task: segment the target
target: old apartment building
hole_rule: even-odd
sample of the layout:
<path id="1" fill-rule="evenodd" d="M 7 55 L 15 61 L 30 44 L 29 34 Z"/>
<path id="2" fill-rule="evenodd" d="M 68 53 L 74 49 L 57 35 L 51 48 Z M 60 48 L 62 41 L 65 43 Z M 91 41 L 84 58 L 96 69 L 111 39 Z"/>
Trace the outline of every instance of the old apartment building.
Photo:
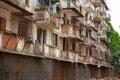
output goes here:
<path id="1" fill-rule="evenodd" d="M 109 13 L 109 9 L 105 0 L 0 0 L 0 80 L 83 80 L 87 79 L 92 80 L 98 78 L 102 78 L 112 76 L 111 59 L 111 54 L 108 45 L 111 41 L 107 36 L 107 34 L 110 30 L 109 26 L 107 26 L 106 22 L 111 20 Z"/>

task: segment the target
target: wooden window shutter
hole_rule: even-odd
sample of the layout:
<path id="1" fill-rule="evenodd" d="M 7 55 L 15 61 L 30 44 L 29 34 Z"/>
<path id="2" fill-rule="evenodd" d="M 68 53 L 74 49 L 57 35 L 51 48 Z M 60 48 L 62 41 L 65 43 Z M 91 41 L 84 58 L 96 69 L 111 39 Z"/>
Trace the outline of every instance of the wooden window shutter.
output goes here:
<path id="1" fill-rule="evenodd" d="M 28 23 L 23 21 L 21 21 L 19 22 L 18 31 L 18 35 L 24 37 L 28 37 Z"/>
<path id="2" fill-rule="evenodd" d="M 6 30 L 6 19 L 2 18 L 0 18 L 0 29 L 5 30 Z"/>

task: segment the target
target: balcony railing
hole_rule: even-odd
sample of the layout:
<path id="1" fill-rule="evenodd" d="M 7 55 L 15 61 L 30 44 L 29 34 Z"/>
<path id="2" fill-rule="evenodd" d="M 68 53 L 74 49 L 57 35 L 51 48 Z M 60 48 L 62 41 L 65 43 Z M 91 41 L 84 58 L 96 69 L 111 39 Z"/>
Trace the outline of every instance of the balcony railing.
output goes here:
<path id="1" fill-rule="evenodd" d="M 85 58 L 85 62 L 86 62 L 90 64 L 96 64 L 96 59 L 94 57 L 86 56 Z"/>
<path id="2" fill-rule="evenodd" d="M 97 46 L 97 42 L 93 39 L 89 38 L 85 38 L 87 39 L 87 45 L 95 47 Z"/>
<path id="3" fill-rule="evenodd" d="M 93 18 L 95 21 L 96 22 L 100 23 L 101 21 L 101 17 L 98 11 L 94 11 L 93 14 Z"/>
<path id="4" fill-rule="evenodd" d="M 92 0 L 94 6 L 97 7 L 101 7 L 101 0 Z"/>
<path id="5" fill-rule="evenodd" d="M 102 21 L 101 24 L 102 28 L 103 26 L 102 30 L 107 31 L 105 32 L 110 32 L 111 30 L 109 26 L 107 25 L 105 21 Z"/>
<path id="6" fill-rule="evenodd" d="M 91 34 L 90 35 L 92 39 L 97 40 L 98 36 L 97 35 L 97 31 L 93 29 L 91 29 Z"/>
<path id="7" fill-rule="evenodd" d="M 106 27 L 107 25 L 105 21 L 103 21 L 105 20 L 101 21 L 101 25 L 104 29 L 108 29 Z"/>
<path id="8" fill-rule="evenodd" d="M 99 59 L 104 60 L 105 60 L 105 55 L 102 51 L 99 57 Z"/>
<path id="9" fill-rule="evenodd" d="M 43 51 L 43 55 L 47 57 L 52 57 L 60 59 L 61 55 L 60 50 L 58 48 L 48 45 L 43 45 L 43 49 L 42 47 Z"/>
<path id="10" fill-rule="evenodd" d="M 106 16 L 107 14 L 106 10 L 105 9 L 103 5 L 103 8 L 99 10 L 100 15 L 102 16 Z"/>
<path id="11" fill-rule="evenodd" d="M 95 27 L 94 22 L 91 20 L 87 20 L 86 25 L 89 30 L 92 28 L 95 28 L 93 29 L 97 30 L 97 27 Z"/>
<path id="12" fill-rule="evenodd" d="M 33 13 L 28 11 L 26 8 L 25 2 L 24 2 L 21 0 L 0 0 L 1 1 L 8 5 L 10 5 L 7 7 L 11 6 L 12 7 L 16 9 L 16 10 L 12 12 L 18 15 L 24 16 L 28 16 L 33 15 Z"/>
<path id="13" fill-rule="evenodd" d="M 61 33 L 61 37 L 72 38 L 73 39 L 82 40 L 83 42 L 84 38 L 85 37 L 81 37 L 81 33 L 80 32 L 77 28 L 75 30 L 72 26 L 68 25 L 66 25 L 62 26 L 62 27 L 61 31 L 62 29 Z"/>
<path id="14" fill-rule="evenodd" d="M 37 10 L 35 13 L 35 15 L 34 20 L 37 21 L 38 26 L 39 25 L 45 26 L 49 28 L 59 28 L 59 18 L 54 14 L 53 14 L 46 10 Z"/>
<path id="15" fill-rule="evenodd" d="M 86 2 L 84 3 L 85 9 L 85 11 L 88 13 L 92 13 L 94 9 L 94 5 L 90 2 Z"/>
<path id="16" fill-rule="evenodd" d="M 59 19 L 56 15 L 52 14 L 50 14 L 50 24 L 51 24 L 56 27 L 59 28 Z"/>
<path id="17" fill-rule="evenodd" d="M 107 14 L 105 17 L 106 22 L 107 21 L 111 21 L 111 17 L 110 14 Z"/>
<path id="18" fill-rule="evenodd" d="M 62 51 L 61 54 L 62 59 L 73 60 L 73 61 L 76 60 L 76 53 L 73 51 Z"/>
<path id="19" fill-rule="evenodd" d="M 39 48 L 40 51 L 37 53 L 37 55 L 40 54 L 38 55 L 52 58 L 60 60 L 73 61 L 77 60 L 76 57 L 77 53 L 73 51 L 68 50 L 70 51 L 60 51 L 59 48 L 49 45 L 40 45 L 36 47 L 40 47 Z M 36 49 L 37 51 L 38 49 L 38 48 Z"/>
<path id="20" fill-rule="evenodd" d="M 83 62 L 85 62 L 85 56 L 80 56 L 79 54 L 78 59 L 78 61 Z"/>
<path id="21" fill-rule="evenodd" d="M 32 41 L 33 40 L 29 38 L 29 39 L 24 38 L 24 37 L 19 36 L 15 35 L 17 34 L 9 31 L 5 31 L 1 30 L 0 33 L 0 44 L 1 42 L 0 48 L 4 50 L 6 50 L 19 52 L 23 53 L 21 52 L 29 53 L 33 53 L 33 46 L 34 46 Z"/>
<path id="22" fill-rule="evenodd" d="M 112 60 L 112 56 L 111 56 L 108 54 L 107 53 L 105 57 L 106 61 L 111 62 Z"/>
<path id="23" fill-rule="evenodd" d="M 50 15 L 48 11 L 44 10 L 39 10 L 37 11 L 36 11 L 34 20 L 35 19 L 37 21 L 45 22 L 49 22 Z"/>
<path id="24" fill-rule="evenodd" d="M 65 0 L 60 0 L 61 5 L 63 8 L 63 12 L 67 14 L 68 16 L 77 17 L 75 16 L 79 17 L 83 17 L 83 15 L 81 14 L 79 6 L 80 6 L 80 5 L 79 1 L 73 2 L 68 2 L 72 0 L 67 1 Z M 66 4 L 67 4 L 67 5 L 66 6 Z"/>
<path id="25" fill-rule="evenodd" d="M 105 47 L 102 49 L 102 52 L 106 54 L 107 52 L 108 54 L 107 48 L 108 50 L 107 46 L 103 46 Z"/>
<path id="26" fill-rule="evenodd" d="M 100 51 L 95 48 L 91 48 L 92 52 L 91 51 L 91 56 L 95 58 L 99 58 L 99 54 L 101 53 L 98 52 Z"/>
<path id="27" fill-rule="evenodd" d="M 102 34 L 100 38 L 102 41 L 108 42 L 108 39 L 106 34 Z"/>
<path id="28" fill-rule="evenodd" d="M 70 51 L 61 51 L 57 48 L 49 45 L 44 45 L 42 46 L 40 45 L 39 49 L 42 49 L 40 50 L 41 52 L 40 51 L 39 55 L 47 57 L 56 59 L 61 60 L 69 61 L 74 62 L 74 61 L 81 62 L 86 62 L 88 64 L 98 64 L 98 57 L 101 61 L 102 59 L 103 61 L 100 63 L 105 65 L 104 60 L 109 61 L 108 60 L 108 57 L 106 58 L 104 53 L 99 54 L 98 52 L 94 51 L 93 52 L 92 56 L 83 56 L 79 54 L 81 53 L 77 52 L 68 50 Z M 109 60 L 110 62 L 110 57 Z"/>

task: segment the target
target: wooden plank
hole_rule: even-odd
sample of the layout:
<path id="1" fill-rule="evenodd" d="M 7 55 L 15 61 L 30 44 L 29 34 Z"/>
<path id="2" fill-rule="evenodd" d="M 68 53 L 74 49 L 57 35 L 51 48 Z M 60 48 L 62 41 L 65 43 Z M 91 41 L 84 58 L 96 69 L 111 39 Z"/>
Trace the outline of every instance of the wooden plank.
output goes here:
<path id="1" fill-rule="evenodd" d="M 17 37 L 15 36 L 10 35 L 11 37 L 6 47 L 7 50 L 14 50 L 16 46 L 17 42 Z"/>
<path id="2" fill-rule="evenodd" d="M 3 35 L 2 42 L 2 47 L 4 50 L 6 46 L 9 38 L 9 34 L 8 36 L 5 32 Z"/>

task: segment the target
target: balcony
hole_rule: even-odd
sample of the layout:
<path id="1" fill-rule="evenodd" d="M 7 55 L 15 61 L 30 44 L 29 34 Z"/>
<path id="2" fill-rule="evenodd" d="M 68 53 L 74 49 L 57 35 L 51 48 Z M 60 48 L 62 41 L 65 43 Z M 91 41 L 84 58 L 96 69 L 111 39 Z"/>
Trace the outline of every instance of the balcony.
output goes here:
<path id="1" fill-rule="evenodd" d="M 93 0 L 93 5 L 96 7 L 101 7 L 101 0 Z"/>
<path id="2" fill-rule="evenodd" d="M 46 57 L 59 60 L 61 59 L 61 50 L 60 52 L 59 48 L 49 45 L 44 44 L 42 45 L 38 43 L 40 42 L 36 42 L 34 50 L 34 54 L 37 56 Z"/>
<path id="3" fill-rule="evenodd" d="M 61 58 L 61 54 L 59 49 L 55 47 L 48 45 L 42 45 L 43 49 L 42 47 L 43 51 L 42 49 L 43 56 L 54 58 L 59 59 Z"/>
<path id="4" fill-rule="evenodd" d="M 45 27 L 51 29 L 55 29 L 59 28 L 59 18 L 54 14 L 53 14 L 46 10 L 37 10 L 35 13 L 34 20 L 35 20 L 37 25 L 40 26 Z"/>
<path id="5" fill-rule="evenodd" d="M 6 51 L 10 51 L 8 52 L 13 51 L 17 53 L 29 53 L 29 54 L 33 53 L 33 45 L 34 47 L 33 42 L 31 38 L 26 38 L 19 36 L 16 35 L 16 33 L 12 33 L 14 32 L 0 30 L 0 41 L 1 45 L 0 43 L 0 49 Z"/>
<path id="6" fill-rule="evenodd" d="M 102 46 L 101 52 L 104 54 L 108 53 L 107 48 L 108 50 L 107 46 Z"/>
<path id="7" fill-rule="evenodd" d="M 86 24 L 84 25 L 86 25 L 88 30 L 91 30 L 89 29 L 94 28 L 96 31 L 97 29 L 97 27 L 95 27 L 94 22 L 91 20 L 87 20 Z"/>
<path id="8" fill-rule="evenodd" d="M 86 38 L 87 40 L 87 45 L 90 47 L 96 47 L 97 45 L 97 41 L 93 40 L 95 39 L 90 38 Z"/>
<path id="9" fill-rule="evenodd" d="M 76 3 L 72 2 L 68 3 L 70 1 L 60 0 L 61 4 L 63 8 L 63 13 L 65 13 L 69 16 L 76 17 L 83 17 L 83 15 L 81 14 L 79 6 L 80 6 L 79 1 L 76 1 Z M 67 5 L 66 6 L 66 4 L 67 4 Z"/>
<path id="10" fill-rule="evenodd" d="M 102 34 L 100 38 L 101 40 L 107 42 L 108 41 L 107 36 L 106 34 Z"/>
<path id="11" fill-rule="evenodd" d="M 102 66 L 107 66 L 107 62 L 105 60 L 101 60 L 100 63 Z"/>
<path id="12" fill-rule="evenodd" d="M 94 10 L 94 6 L 91 2 L 87 2 L 83 5 L 85 5 L 85 11 L 88 13 L 92 13 Z"/>
<path id="13" fill-rule="evenodd" d="M 85 58 L 85 62 L 87 62 L 89 64 L 96 64 L 96 60 L 97 61 L 94 57 L 86 56 Z"/>
<path id="14" fill-rule="evenodd" d="M 111 62 L 112 60 L 112 55 L 111 57 L 108 53 L 107 55 L 106 53 L 105 58 L 107 62 Z"/>
<path id="15" fill-rule="evenodd" d="M 87 56 L 87 52 L 86 48 L 87 48 L 85 43 L 81 42 L 79 44 L 81 48 L 81 49 L 78 50 L 76 54 L 77 59 L 76 60 L 80 62 L 85 62 L 85 56 Z"/>
<path id="16" fill-rule="evenodd" d="M 93 18 L 95 22 L 100 23 L 101 21 L 101 17 L 99 13 L 100 12 L 94 11 L 93 14 Z"/>
<path id="17" fill-rule="evenodd" d="M 100 58 L 98 59 L 105 60 L 105 54 L 102 52 L 101 52 L 99 57 Z"/>
<path id="18" fill-rule="evenodd" d="M 13 0 L 0 0 L 0 2 L 2 2 L 8 5 L 10 5 L 7 7 L 11 6 L 12 7 L 16 9 L 16 10 L 13 11 L 13 13 L 19 15 L 23 16 L 27 16 L 34 15 L 32 13 L 25 9 L 25 3 L 24 5 L 23 1 Z"/>
<path id="19" fill-rule="evenodd" d="M 107 28 L 106 32 L 110 32 L 111 30 L 112 29 L 108 26 L 106 26 Z"/>
<path id="20" fill-rule="evenodd" d="M 65 13 L 69 16 L 76 17 L 83 17 L 83 16 L 80 12 L 75 9 L 77 8 L 64 8 L 63 11 Z"/>
<path id="21" fill-rule="evenodd" d="M 72 26 L 69 25 L 64 25 L 64 26 L 62 26 L 62 29 L 61 29 L 62 31 L 61 31 L 61 35 L 60 35 L 61 37 L 70 38 L 70 39 L 75 39 L 75 40 L 82 41 L 84 40 L 84 37 L 83 36 L 85 36 L 83 33 L 85 33 L 83 30 L 82 34 L 79 31 L 77 28 L 74 28 Z M 82 35 L 82 36 L 81 36 Z"/>
<path id="22" fill-rule="evenodd" d="M 97 31 L 93 29 L 91 29 L 90 36 L 90 37 L 96 41 L 98 37 L 97 35 Z"/>
<path id="23" fill-rule="evenodd" d="M 91 48 L 91 56 L 95 58 L 99 58 L 100 51 L 95 48 Z"/>
<path id="24" fill-rule="evenodd" d="M 76 53 L 73 51 L 62 51 L 61 54 L 62 59 L 64 60 L 68 60 L 72 61 L 76 60 Z"/>
<path id="25" fill-rule="evenodd" d="M 107 30 L 107 25 L 105 21 L 103 21 L 105 20 L 101 21 L 101 26 L 102 26 L 104 30 Z"/>
<path id="26" fill-rule="evenodd" d="M 110 32 L 111 30 L 111 28 L 107 25 L 105 21 L 103 21 L 102 23 L 101 21 L 102 30 L 107 31 L 105 32 Z"/>
<path id="27" fill-rule="evenodd" d="M 35 44 L 39 46 L 35 47 L 35 51 L 34 49 L 35 53 L 34 51 L 35 55 L 43 57 L 46 57 L 59 60 L 65 61 L 69 61 L 69 62 L 77 60 L 77 59 L 76 55 L 79 54 L 73 51 L 68 50 L 70 51 L 60 51 L 59 48 L 49 45 L 43 44 L 45 45 L 41 45 Z M 38 50 L 39 50 L 39 51 L 38 52 Z"/>
<path id="28" fill-rule="evenodd" d="M 101 29 L 98 29 L 97 36 L 101 36 Z"/>
<path id="29" fill-rule="evenodd" d="M 85 62 L 85 56 L 80 56 L 79 54 L 78 59 L 78 61 L 83 62 Z"/>
<path id="30" fill-rule="evenodd" d="M 110 14 L 108 14 L 104 17 L 106 21 L 111 21 L 111 17 Z"/>
<path id="31" fill-rule="evenodd" d="M 100 10 L 99 11 L 100 15 L 102 16 L 106 16 L 107 14 L 106 10 L 104 8 Z"/>

